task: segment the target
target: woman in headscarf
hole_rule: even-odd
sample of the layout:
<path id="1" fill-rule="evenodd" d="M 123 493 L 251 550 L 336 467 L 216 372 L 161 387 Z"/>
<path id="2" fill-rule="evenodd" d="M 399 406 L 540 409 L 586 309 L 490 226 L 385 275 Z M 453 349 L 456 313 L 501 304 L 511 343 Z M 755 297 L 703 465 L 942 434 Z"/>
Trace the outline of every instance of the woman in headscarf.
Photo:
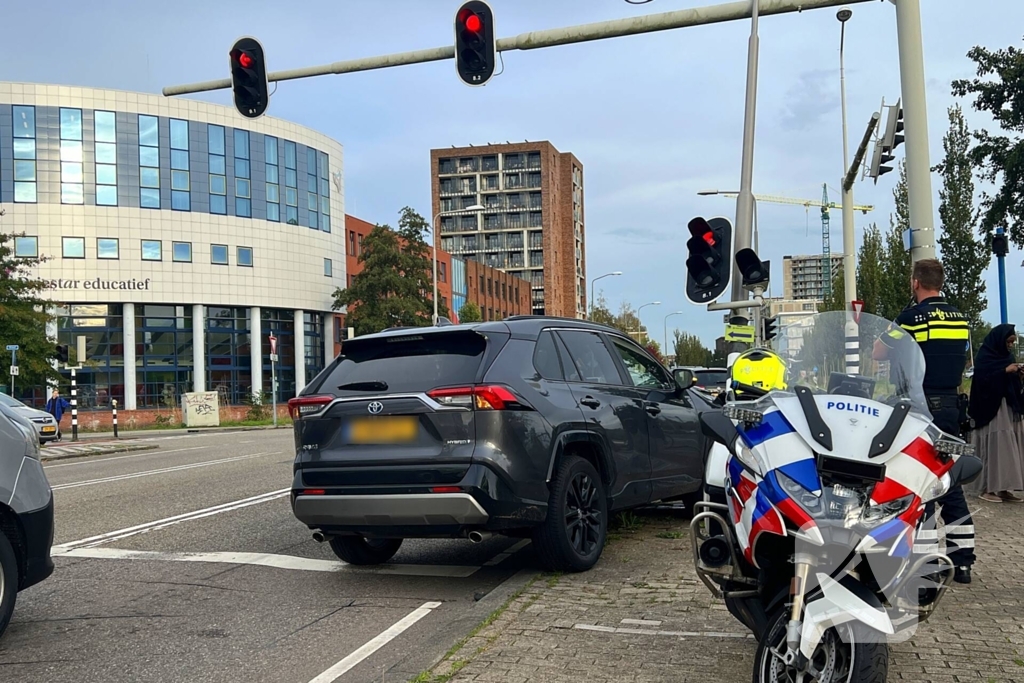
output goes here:
<path id="1" fill-rule="evenodd" d="M 1017 363 L 1012 351 L 1017 338 L 1013 325 L 1003 324 L 994 328 L 988 335 L 975 360 L 968 412 L 975 422 L 973 441 L 985 467 L 975 489 L 981 491 L 980 499 L 990 502 L 1024 502 L 1011 491 L 1024 490 L 1024 435 L 1022 381 L 1023 365 Z"/>

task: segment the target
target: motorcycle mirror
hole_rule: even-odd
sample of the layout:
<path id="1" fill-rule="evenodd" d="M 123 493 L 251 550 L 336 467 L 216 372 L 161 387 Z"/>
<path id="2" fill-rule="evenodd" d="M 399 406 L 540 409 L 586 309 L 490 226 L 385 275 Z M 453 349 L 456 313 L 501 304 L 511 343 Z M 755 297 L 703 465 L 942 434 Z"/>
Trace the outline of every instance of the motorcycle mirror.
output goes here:
<path id="1" fill-rule="evenodd" d="M 953 485 L 964 485 L 972 483 L 981 475 L 983 468 L 983 464 L 980 458 L 973 456 L 960 456 L 950 471 L 950 477 Z"/>

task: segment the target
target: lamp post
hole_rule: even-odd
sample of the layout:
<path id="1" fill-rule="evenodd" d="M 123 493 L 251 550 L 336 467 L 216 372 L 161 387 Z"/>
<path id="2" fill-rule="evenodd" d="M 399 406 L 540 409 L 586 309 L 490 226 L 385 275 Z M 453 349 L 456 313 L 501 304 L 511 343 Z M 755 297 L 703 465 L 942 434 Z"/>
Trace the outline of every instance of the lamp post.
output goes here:
<path id="1" fill-rule="evenodd" d="M 656 301 L 641 305 L 637 310 L 636 314 L 638 321 L 638 342 L 642 344 L 642 340 L 641 336 L 643 331 L 642 328 L 643 328 L 642 321 L 640 317 L 640 313 L 645 307 L 652 306 L 656 306 L 661 305 L 661 301 Z"/>
<path id="2" fill-rule="evenodd" d="M 664 323 L 664 346 L 662 350 L 662 354 L 665 355 L 668 353 L 668 344 L 667 325 L 668 319 L 674 316 L 683 314 L 683 311 L 676 311 L 665 316 Z"/>
<path id="3" fill-rule="evenodd" d="M 432 323 L 435 327 L 439 320 L 438 297 L 438 262 L 437 255 L 438 233 L 438 225 L 439 218 L 443 215 L 464 215 L 468 212 L 480 211 L 486 208 L 479 204 L 475 204 L 459 211 L 446 212 L 442 211 L 436 214 L 432 222 L 433 229 L 432 242 L 433 282 L 433 308 Z"/>
<path id="4" fill-rule="evenodd" d="M 844 279 L 845 297 L 844 308 L 851 310 L 851 302 L 857 299 L 856 286 L 855 233 L 852 186 L 848 191 L 842 184 L 842 213 L 844 264 Z M 840 56 L 841 103 L 842 115 L 843 171 L 844 178 L 849 172 L 850 168 L 847 118 L 847 104 L 844 55 L 845 47 L 845 25 L 853 16 L 852 10 L 844 7 L 838 11 L 837 18 L 841 25 Z M 823 273 L 824 278 L 831 273 Z"/>
<path id="5" fill-rule="evenodd" d="M 591 294 L 592 294 L 590 302 L 592 311 L 595 304 L 595 284 L 598 280 L 609 277 L 622 275 L 622 271 L 614 271 L 597 277 L 591 280 Z"/>

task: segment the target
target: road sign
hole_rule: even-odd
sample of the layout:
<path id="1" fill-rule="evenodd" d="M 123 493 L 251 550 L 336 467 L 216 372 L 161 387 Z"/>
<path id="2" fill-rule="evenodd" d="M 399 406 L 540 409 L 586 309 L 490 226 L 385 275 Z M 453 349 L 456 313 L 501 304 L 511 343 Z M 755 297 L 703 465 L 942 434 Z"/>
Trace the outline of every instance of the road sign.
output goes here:
<path id="1" fill-rule="evenodd" d="M 728 342 L 755 343 L 755 327 L 748 325 L 726 325 L 725 340 Z"/>
<path id="2" fill-rule="evenodd" d="M 16 351 L 20 349 L 20 346 L 15 344 L 10 344 L 6 346 L 6 351 Z"/>
<path id="3" fill-rule="evenodd" d="M 854 321 L 859 325 L 859 320 L 864 307 L 864 301 L 855 300 L 851 302 L 853 313 Z"/>
<path id="4" fill-rule="evenodd" d="M 15 377 L 15 376 L 19 376 L 19 366 L 15 365 L 11 365 L 10 368 L 10 376 Z"/>
<path id="5" fill-rule="evenodd" d="M 278 354 L 274 353 L 273 352 L 270 356 L 270 360 L 273 362 L 278 362 L 279 359 Z"/>
<path id="6" fill-rule="evenodd" d="M 277 356 L 277 343 L 278 339 L 275 336 L 271 335 L 269 336 L 270 350 L 271 348 L 272 361 L 277 359 L 272 357 Z"/>

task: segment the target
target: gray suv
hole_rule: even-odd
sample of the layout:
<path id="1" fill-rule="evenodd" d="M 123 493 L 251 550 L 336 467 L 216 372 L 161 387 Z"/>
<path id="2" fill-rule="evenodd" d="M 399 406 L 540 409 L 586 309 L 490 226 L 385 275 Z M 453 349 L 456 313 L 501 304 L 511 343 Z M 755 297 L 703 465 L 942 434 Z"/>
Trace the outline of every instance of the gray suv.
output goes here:
<path id="1" fill-rule="evenodd" d="M 54 522 L 52 493 L 40 461 L 39 443 L 34 424 L 15 409 L 0 403 L 0 636 L 4 632 L 12 617 L 18 592 L 38 583 L 50 576 L 54 568 L 50 553 L 53 540 Z"/>
<path id="2" fill-rule="evenodd" d="M 636 343 L 614 329 L 582 321 L 541 317 L 514 317 L 501 322 L 427 328 L 402 328 L 346 341 L 341 355 L 288 404 L 294 420 L 295 457 L 291 500 L 295 516 L 346 563 L 374 564 L 390 560 L 405 538 L 467 538 L 478 542 L 494 533 L 532 538 L 543 564 L 552 570 L 579 571 L 593 567 L 604 546 L 610 513 L 668 499 L 695 499 L 701 495 L 703 439 L 689 390 Z"/>

